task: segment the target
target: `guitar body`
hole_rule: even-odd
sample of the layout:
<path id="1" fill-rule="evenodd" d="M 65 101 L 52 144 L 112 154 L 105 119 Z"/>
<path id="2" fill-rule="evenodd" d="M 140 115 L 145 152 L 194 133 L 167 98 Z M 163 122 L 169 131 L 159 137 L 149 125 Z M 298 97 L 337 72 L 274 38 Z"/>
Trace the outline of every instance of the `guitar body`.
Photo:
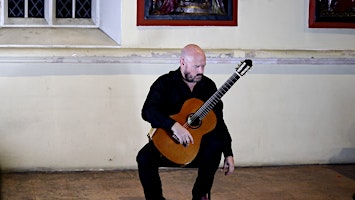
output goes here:
<path id="1" fill-rule="evenodd" d="M 172 136 L 172 130 L 166 130 L 161 128 L 157 128 L 151 138 L 154 144 L 161 154 L 171 161 L 177 164 L 181 165 L 185 165 L 191 162 L 196 156 L 199 150 L 202 136 L 211 131 L 215 128 L 217 119 L 215 113 L 211 110 L 202 120 L 199 124 L 195 125 L 189 125 L 187 122 L 190 115 L 195 113 L 203 104 L 204 102 L 196 98 L 191 98 L 186 101 L 183 105 L 179 113 L 171 116 L 170 117 L 184 126 L 191 134 L 194 140 L 194 144 L 190 144 L 186 146 L 177 142 Z"/>

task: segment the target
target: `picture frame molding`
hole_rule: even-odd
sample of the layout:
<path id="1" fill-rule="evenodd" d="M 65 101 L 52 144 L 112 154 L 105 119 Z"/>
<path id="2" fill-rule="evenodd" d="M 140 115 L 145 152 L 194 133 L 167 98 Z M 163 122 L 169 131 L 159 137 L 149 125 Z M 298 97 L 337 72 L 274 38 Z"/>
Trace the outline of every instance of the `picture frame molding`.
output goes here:
<path id="1" fill-rule="evenodd" d="M 238 15 L 238 0 L 228 0 L 231 4 L 230 13 L 228 13 L 228 16 L 217 19 L 218 17 L 211 15 L 204 15 L 196 16 L 190 15 L 180 16 L 168 15 L 154 16 L 149 14 L 149 5 L 146 4 L 151 0 L 137 0 L 137 26 L 238 26 L 237 13 Z"/>
<path id="2" fill-rule="evenodd" d="M 323 21 L 317 21 L 317 8 L 316 1 L 318 0 L 309 0 L 309 14 L 308 27 L 311 28 L 355 28 L 355 23 L 347 22 L 341 22 Z"/>

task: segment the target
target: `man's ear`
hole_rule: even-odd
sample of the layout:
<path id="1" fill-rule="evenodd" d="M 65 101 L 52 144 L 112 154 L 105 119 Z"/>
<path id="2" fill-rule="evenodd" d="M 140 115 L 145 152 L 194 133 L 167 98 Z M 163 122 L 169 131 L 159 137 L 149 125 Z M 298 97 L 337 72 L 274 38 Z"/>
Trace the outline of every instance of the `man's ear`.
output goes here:
<path id="1" fill-rule="evenodd" d="M 180 66 L 182 66 L 186 63 L 184 63 L 184 58 L 180 58 Z"/>

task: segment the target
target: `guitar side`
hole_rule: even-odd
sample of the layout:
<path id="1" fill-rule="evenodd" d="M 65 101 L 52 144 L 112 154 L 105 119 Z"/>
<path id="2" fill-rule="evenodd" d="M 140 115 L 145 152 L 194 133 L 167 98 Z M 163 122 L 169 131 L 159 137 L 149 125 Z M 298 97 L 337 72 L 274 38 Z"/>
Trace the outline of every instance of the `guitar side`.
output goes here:
<path id="1" fill-rule="evenodd" d="M 217 121 L 215 113 L 211 110 L 203 119 L 199 126 L 195 127 L 189 126 L 186 127 L 191 134 L 194 140 L 194 144 L 190 144 L 186 147 L 183 145 L 176 142 L 172 137 L 172 132 L 158 127 L 152 137 L 152 141 L 161 154 L 171 161 L 177 164 L 181 165 L 185 165 L 191 162 L 196 156 L 199 150 L 201 141 L 203 135 L 211 131 L 215 128 Z M 187 120 L 190 115 L 194 113 L 202 106 L 204 102 L 196 98 L 191 98 L 186 101 L 183 105 L 179 113 L 171 116 L 170 117 L 182 125 L 187 124 Z"/>

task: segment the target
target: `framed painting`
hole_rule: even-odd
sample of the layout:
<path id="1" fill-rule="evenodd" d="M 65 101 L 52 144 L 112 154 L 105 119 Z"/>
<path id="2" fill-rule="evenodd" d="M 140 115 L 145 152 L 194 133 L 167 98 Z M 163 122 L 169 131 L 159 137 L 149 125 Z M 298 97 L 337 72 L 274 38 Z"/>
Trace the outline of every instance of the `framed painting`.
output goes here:
<path id="1" fill-rule="evenodd" d="M 355 28 L 355 0 L 309 0 L 309 27 L 312 28 Z"/>
<path id="2" fill-rule="evenodd" d="M 140 26 L 237 26 L 237 0 L 137 0 L 137 25 Z"/>

